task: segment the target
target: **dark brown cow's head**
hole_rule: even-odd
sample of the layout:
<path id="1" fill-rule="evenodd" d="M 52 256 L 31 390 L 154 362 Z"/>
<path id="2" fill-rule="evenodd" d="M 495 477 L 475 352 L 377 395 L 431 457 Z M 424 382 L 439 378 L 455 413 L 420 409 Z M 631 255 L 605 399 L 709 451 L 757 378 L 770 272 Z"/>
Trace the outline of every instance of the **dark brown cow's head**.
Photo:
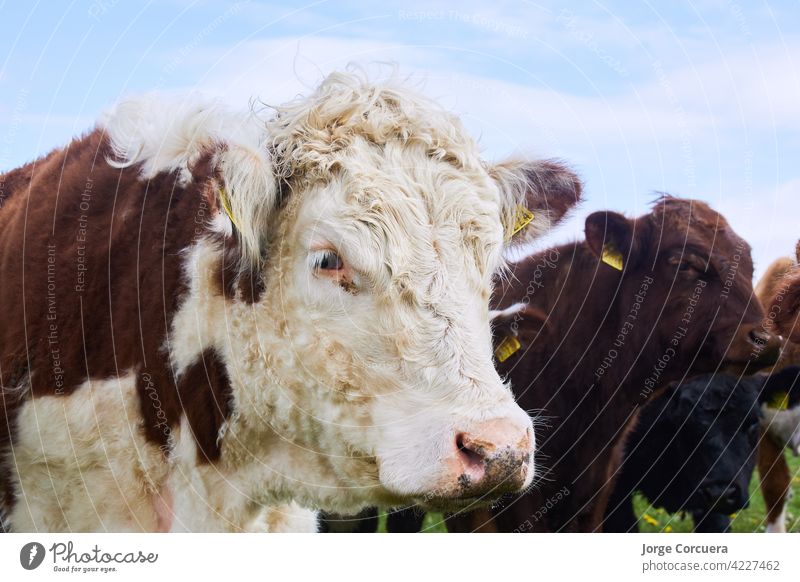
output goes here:
<path id="1" fill-rule="evenodd" d="M 703 202 L 663 196 L 656 203 L 652 212 L 636 219 L 629 219 L 619 213 L 604 211 L 591 214 L 586 221 L 586 240 L 589 248 L 603 260 L 602 269 L 620 272 L 619 293 L 621 297 L 633 297 L 644 276 L 652 277 L 647 306 L 659 324 L 652 332 L 663 335 L 656 342 L 669 349 L 697 351 L 692 367 L 694 372 L 714 371 L 723 368 L 753 371 L 775 363 L 780 345 L 778 338 L 764 328 L 764 312 L 752 289 L 753 266 L 750 245 L 736 234 L 724 218 Z"/>
<path id="2" fill-rule="evenodd" d="M 593 213 L 586 219 L 586 241 L 565 245 L 528 257 L 514 265 L 513 275 L 495 291 L 493 324 L 498 371 L 509 380 L 523 409 L 542 411 L 538 440 L 544 478 L 537 488 L 493 516 L 500 531 L 593 531 L 600 528 L 607 496 L 620 460 L 625 435 L 636 416 L 636 409 L 673 382 L 702 372 L 732 368 L 747 372 L 772 363 L 777 357 L 778 339 L 762 328 L 763 310 L 754 295 L 752 284 L 753 267 L 748 244 L 735 234 L 723 217 L 703 203 L 663 196 L 655 203 L 651 212 L 634 219 L 609 211 Z"/>

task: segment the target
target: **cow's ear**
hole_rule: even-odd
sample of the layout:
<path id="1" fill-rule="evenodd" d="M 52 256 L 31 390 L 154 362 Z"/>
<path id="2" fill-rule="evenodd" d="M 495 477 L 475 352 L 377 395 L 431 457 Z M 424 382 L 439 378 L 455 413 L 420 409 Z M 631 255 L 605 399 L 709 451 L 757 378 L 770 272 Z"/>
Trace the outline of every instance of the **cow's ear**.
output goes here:
<path id="1" fill-rule="evenodd" d="M 499 362 L 503 362 L 527 349 L 546 325 L 547 317 L 545 313 L 536 308 L 524 303 L 518 303 L 504 309 L 490 312 L 495 359 Z"/>
<path id="2" fill-rule="evenodd" d="M 257 119 L 228 111 L 217 103 L 191 99 L 182 100 L 166 99 L 156 93 L 122 101 L 106 117 L 102 124 L 109 139 L 111 150 L 107 160 L 112 167 L 123 168 L 138 164 L 141 177 L 148 180 L 163 172 L 177 172 L 176 178 L 182 187 L 192 182 L 202 185 L 205 201 L 215 214 L 214 229 L 236 238 L 236 248 L 242 260 L 242 266 L 257 267 L 263 260 L 267 230 L 276 209 L 279 189 L 263 130 L 263 123 Z"/>
<path id="3" fill-rule="evenodd" d="M 212 181 L 212 189 L 208 194 L 212 199 L 212 205 L 218 212 L 216 220 L 224 234 L 236 238 L 243 264 L 250 268 L 258 268 L 264 259 L 268 231 L 272 217 L 278 205 L 279 189 L 267 151 L 243 146 L 238 144 L 222 144 L 212 160 L 216 179 Z"/>
<path id="4" fill-rule="evenodd" d="M 636 261 L 637 257 L 637 246 L 634 237 L 634 222 L 619 213 L 608 211 L 599 211 L 588 216 L 585 223 L 585 233 L 587 245 L 602 261 L 607 267 L 622 272 L 626 266 Z"/>
<path id="5" fill-rule="evenodd" d="M 582 199 L 582 183 L 577 174 L 561 162 L 554 160 L 538 160 L 536 161 L 511 161 L 492 167 L 490 172 L 500 188 L 502 198 L 501 209 L 507 243 L 515 245 L 522 244 L 542 235 L 565 218 L 568 212 Z"/>

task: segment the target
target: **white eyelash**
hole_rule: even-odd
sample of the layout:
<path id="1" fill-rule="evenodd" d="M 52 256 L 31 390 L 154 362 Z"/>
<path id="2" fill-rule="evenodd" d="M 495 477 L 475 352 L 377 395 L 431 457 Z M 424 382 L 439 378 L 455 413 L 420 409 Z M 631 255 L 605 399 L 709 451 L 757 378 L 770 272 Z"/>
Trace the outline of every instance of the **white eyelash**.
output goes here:
<path id="1" fill-rule="evenodd" d="M 328 249 L 324 249 L 326 250 L 312 251 L 309 255 L 309 264 L 311 269 L 315 270 L 320 268 L 324 259 L 332 255 L 336 255 L 335 251 Z"/>

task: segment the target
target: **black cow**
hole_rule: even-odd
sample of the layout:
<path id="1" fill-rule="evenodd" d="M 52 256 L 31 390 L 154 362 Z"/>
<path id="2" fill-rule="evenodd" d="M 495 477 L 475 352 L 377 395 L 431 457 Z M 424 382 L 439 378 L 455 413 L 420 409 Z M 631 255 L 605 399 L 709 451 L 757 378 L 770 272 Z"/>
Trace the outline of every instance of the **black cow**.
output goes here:
<path id="1" fill-rule="evenodd" d="M 638 523 L 633 511 L 632 496 L 637 490 L 643 493 L 653 505 L 663 507 L 669 512 L 686 511 L 691 513 L 695 522 L 695 532 L 721 532 L 730 530 L 730 514 L 747 507 L 749 503 L 749 485 L 755 465 L 759 436 L 760 405 L 782 392 L 789 392 L 790 406 L 796 405 L 800 395 L 793 387 L 800 367 L 786 369 L 772 376 L 758 376 L 745 378 L 724 374 L 701 376 L 669 388 L 666 393 L 643 408 L 636 426 L 628 438 L 624 460 L 605 515 L 603 531 L 612 532 L 637 531 Z"/>

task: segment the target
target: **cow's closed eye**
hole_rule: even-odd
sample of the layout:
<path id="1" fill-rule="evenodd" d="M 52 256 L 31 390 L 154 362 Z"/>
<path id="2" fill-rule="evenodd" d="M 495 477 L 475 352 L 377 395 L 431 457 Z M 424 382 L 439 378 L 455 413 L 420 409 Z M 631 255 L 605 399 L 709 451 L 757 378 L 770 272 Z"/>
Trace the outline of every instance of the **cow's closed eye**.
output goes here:
<path id="1" fill-rule="evenodd" d="M 709 270 L 708 262 L 697 255 L 692 253 L 687 253 L 683 254 L 678 254 L 670 255 L 668 261 L 671 266 L 676 267 L 680 273 L 689 276 L 697 276 L 707 274 Z"/>

